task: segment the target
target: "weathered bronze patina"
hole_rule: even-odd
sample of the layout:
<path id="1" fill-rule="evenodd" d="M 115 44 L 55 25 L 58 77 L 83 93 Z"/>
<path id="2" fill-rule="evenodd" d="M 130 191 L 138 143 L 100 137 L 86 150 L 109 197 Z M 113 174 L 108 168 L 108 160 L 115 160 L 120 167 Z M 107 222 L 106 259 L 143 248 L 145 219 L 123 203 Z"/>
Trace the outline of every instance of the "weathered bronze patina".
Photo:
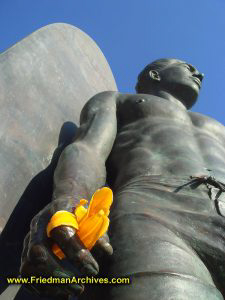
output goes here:
<path id="1" fill-rule="evenodd" d="M 81 197 L 87 198 L 98 188 L 105 184 L 106 177 L 115 194 L 114 207 L 111 216 L 110 238 L 114 252 L 105 271 L 110 277 L 130 276 L 133 283 L 129 286 L 111 286 L 106 289 L 101 287 L 100 291 L 109 299 L 125 300 L 136 299 L 181 299 L 216 300 L 223 299 L 225 275 L 224 205 L 225 159 L 225 135 L 224 126 L 212 119 L 201 114 L 187 111 L 196 101 L 202 83 L 203 75 L 193 65 L 174 59 L 163 59 L 148 65 L 139 76 L 136 95 L 107 92 L 97 94 L 85 106 L 81 114 L 81 123 L 75 142 L 66 147 L 59 160 L 54 176 L 54 185 L 53 201 L 32 221 L 29 246 L 25 246 L 22 267 L 22 274 L 36 273 L 55 274 L 56 270 L 62 274 L 66 272 L 53 257 L 45 241 L 45 226 L 49 217 L 58 210 L 71 210 Z M 96 274 L 99 268 L 96 261 L 86 249 L 79 243 L 74 230 L 64 227 L 55 230 L 54 240 L 61 246 L 70 262 L 77 266 L 83 274 Z M 72 293 L 68 286 L 66 291 L 61 289 L 61 293 Z M 83 298 L 90 299 L 88 295 L 84 293 Z M 102 243 L 110 249 L 108 243 Z"/>
<path id="2" fill-rule="evenodd" d="M 23 275 L 36 274 L 59 276 L 69 276 L 69 272 L 54 257 L 50 250 L 49 242 L 46 238 L 46 225 L 52 214 L 59 210 L 72 210 L 81 197 L 87 199 L 98 188 L 105 184 L 106 178 L 115 195 L 111 216 L 110 239 L 114 252 L 106 263 L 102 259 L 100 268 L 110 277 L 128 276 L 132 278 L 132 285 L 101 286 L 97 289 L 98 299 L 135 300 L 158 300 L 175 299 L 222 300 L 225 295 L 225 241 L 224 236 L 225 220 L 224 215 L 225 149 L 225 133 L 224 126 L 207 116 L 188 111 L 196 101 L 202 83 L 203 75 L 195 67 L 182 61 L 174 59 L 163 59 L 148 65 L 140 75 L 137 84 L 137 94 L 121 94 L 117 92 L 105 92 L 95 95 L 84 107 L 80 117 L 81 125 L 78 130 L 75 142 L 67 146 L 60 156 L 54 175 L 54 188 L 52 202 L 33 219 L 30 231 L 25 242 L 21 271 Z M 63 226 L 55 229 L 53 238 L 63 250 L 70 262 L 79 269 L 82 274 L 96 275 L 99 270 L 99 264 L 77 239 L 75 230 Z M 83 288 L 79 286 L 67 286 L 65 287 L 41 287 L 41 293 L 60 297 L 81 292 Z M 111 248 L 106 237 L 96 246 L 111 254 Z M 83 299 L 95 299 L 91 290 L 83 293 Z"/>

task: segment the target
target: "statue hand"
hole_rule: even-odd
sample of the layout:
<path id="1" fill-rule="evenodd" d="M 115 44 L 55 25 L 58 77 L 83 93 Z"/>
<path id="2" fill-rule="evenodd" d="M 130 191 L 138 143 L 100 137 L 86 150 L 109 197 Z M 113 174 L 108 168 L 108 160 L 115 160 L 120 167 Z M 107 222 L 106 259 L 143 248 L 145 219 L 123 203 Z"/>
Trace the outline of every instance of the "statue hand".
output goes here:
<path id="1" fill-rule="evenodd" d="M 63 225 L 55 228 L 51 231 L 51 239 L 47 238 L 46 227 L 52 215 L 51 210 L 51 203 L 34 217 L 31 223 L 30 230 L 25 239 L 20 270 L 22 277 L 28 277 L 35 276 L 36 278 L 43 277 L 66 278 L 75 276 L 71 271 L 64 267 L 62 261 L 55 256 L 52 251 L 52 245 L 56 242 L 62 250 L 73 267 L 80 271 L 81 275 L 93 276 L 98 274 L 99 269 L 98 264 L 89 251 L 82 243 L 76 234 L 76 230 L 71 227 Z M 34 290 L 41 296 L 53 296 L 60 299 L 67 299 L 69 295 L 76 295 L 81 294 L 84 288 L 82 285 L 74 284 L 58 284 L 53 285 L 45 284 L 38 284 L 33 281 L 31 285 L 27 285 L 27 289 Z M 112 249 L 108 242 L 107 236 L 105 235 L 96 243 L 95 247 L 100 248 L 109 253 L 112 253 Z"/>
<path id="2" fill-rule="evenodd" d="M 93 251 L 98 253 L 100 255 L 104 254 L 108 255 L 112 255 L 113 253 L 113 249 L 110 243 L 109 238 L 107 233 L 105 233 L 96 243 L 94 247 L 93 246 Z"/>

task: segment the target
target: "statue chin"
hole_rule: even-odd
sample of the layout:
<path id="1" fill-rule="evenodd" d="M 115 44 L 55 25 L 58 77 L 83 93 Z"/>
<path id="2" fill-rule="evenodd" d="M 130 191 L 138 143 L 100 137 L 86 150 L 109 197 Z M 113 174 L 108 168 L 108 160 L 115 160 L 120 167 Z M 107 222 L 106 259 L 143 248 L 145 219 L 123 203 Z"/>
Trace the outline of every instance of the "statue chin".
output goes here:
<path id="1" fill-rule="evenodd" d="M 191 98 L 187 99 L 190 100 L 184 103 L 184 104 L 188 110 L 189 109 L 192 108 L 197 101 L 197 95 L 195 98 L 189 99 Z"/>
<path id="2" fill-rule="evenodd" d="M 199 92 L 199 90 L 197 86 L 195 87 L 186 86 L 186 88 L 183 87 L 181 88 L 183 93 L 182 92 L 183 97 L 178 97 L 180 100 L 185 106 L 188 109 L 192 108 L 197 101 L 198 96 Z"/>

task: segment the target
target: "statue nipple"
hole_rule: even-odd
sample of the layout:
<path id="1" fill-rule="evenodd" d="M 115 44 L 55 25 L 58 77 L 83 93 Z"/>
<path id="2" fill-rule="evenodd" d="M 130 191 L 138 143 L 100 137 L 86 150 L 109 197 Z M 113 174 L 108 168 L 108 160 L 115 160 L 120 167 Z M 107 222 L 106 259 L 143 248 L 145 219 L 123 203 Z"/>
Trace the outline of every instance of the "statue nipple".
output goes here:
<path id="1" fill-rule="evenodd" d="M 145 102 L 145 99 L 138 99 L 137 98 L 136 103 L 140 103 Z"/>

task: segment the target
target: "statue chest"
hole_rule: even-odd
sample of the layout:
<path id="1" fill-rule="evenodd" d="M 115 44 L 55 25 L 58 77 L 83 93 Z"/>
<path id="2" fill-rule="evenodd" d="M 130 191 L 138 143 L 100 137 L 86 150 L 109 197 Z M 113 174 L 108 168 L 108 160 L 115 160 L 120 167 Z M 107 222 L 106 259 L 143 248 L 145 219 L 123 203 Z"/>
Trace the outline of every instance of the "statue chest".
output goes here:
<path id="1" fill-rule="evenodd" d="M 128 126 L 132 123 L 136 123 L 136 122 L 140 124 L 143 120 L 148 119 L 150 123 L 155 123 L 176 122 L 184 124 L 190 126 L 192 125 L 192 121 L 187 110 L 183 106 L 172 103 L 167 100 L 149 95 L 133 95 L 129 97 L 119 105 L 117 113 L 118 117 L 118 123 L 119 127 L 124 126 Z"/>
<path id="2" fill-rule="evenodd" d="M 163 161 L 168 160 L 177 161 L 178 158 L 182 158 L 182 163 L 188 165 L 193 161 L 195 165 L 199 165 L 213 169 L 221 169 L 225 170 L 225 129 L 223 125 L 209 117 L 197 113 L 189 112 L 181 106 L 177 105 L 166 100 L 158 101 L 148 96 L 144 97 L 136 96 L 126 99 L 119 109 L 118 128 L 118 134 L 115 142 L 113 151 L 118 160 L 124 152 L 126 155 L 131 152 L 132 158 L 141 157 L 145 159 L 147 154 L 149 160 Z M 134 156 L 137 151 L 139 156 Z"/>

